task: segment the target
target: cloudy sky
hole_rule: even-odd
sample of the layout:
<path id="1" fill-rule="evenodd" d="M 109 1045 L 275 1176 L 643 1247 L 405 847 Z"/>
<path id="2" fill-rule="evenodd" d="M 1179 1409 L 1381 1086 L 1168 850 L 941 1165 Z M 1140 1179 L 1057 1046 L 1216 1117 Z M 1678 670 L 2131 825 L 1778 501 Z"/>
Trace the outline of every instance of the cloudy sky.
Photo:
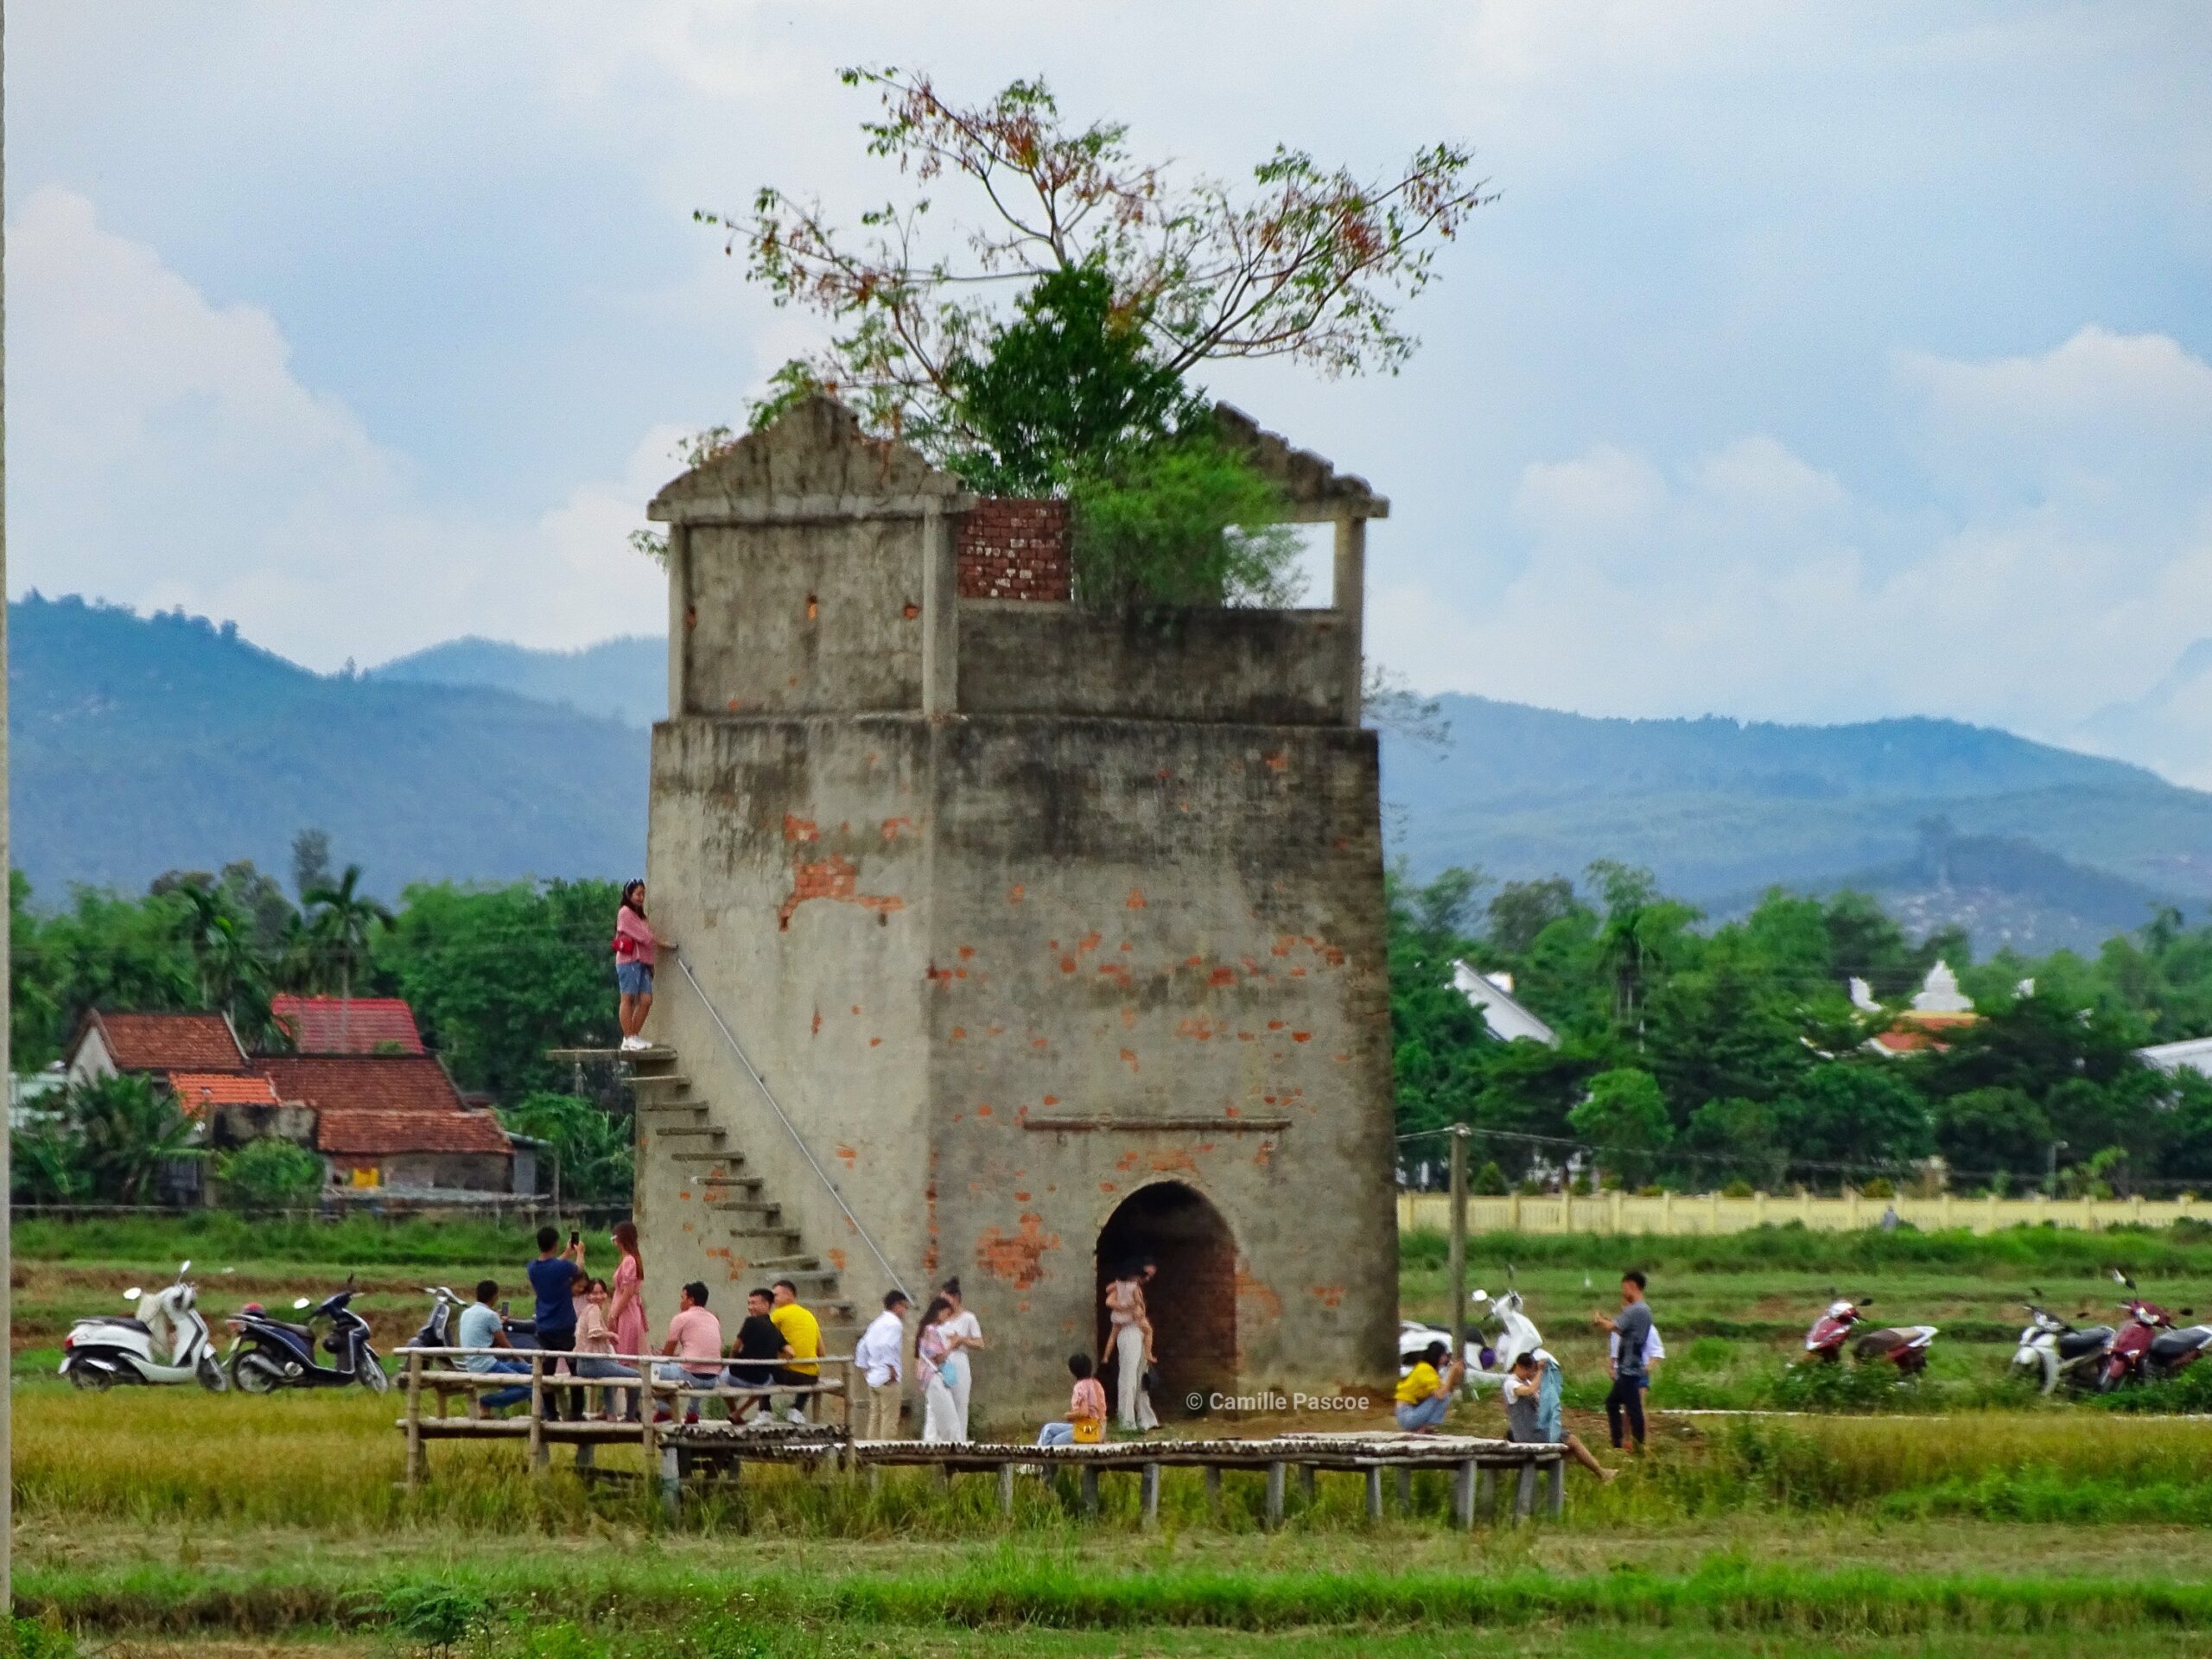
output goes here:
<path id="1" fill-rule="evenodd" d="M 202 3 L 26 0 L 9 15 L 7 220 L 11 585 L 209 613 L 311 666 L 367 664 L 464 632 L 557 646 L 660 626 L 658 577 L 624 545 L 681 432 L 734 417 L 767 370 L 811 340 L 809 322 L 765 305 L 691 214 L 779 182 L 856 210 L 893 188 L 855 142 L 869 103 L 834 79 L 855 60 L 919 66 L 967 94 L 1041 73 L 1072 113 L 1125 118 L 1141 149 L 1214 175 L 1237 174 L 1281 139 L 1369 171 L 1444 136 L 1470 140 L 1502 197 L 1476 216 L 1409 318 L 1426 346 L 1401 376 L 1331 383 L 1281 365 L 1222 371 L 1211 388 L 1374 482 L 1395 505 L 1372 539 L 1370 652 L 1417 683 L 1595 713 L 1832 720 L 1947 714 L 2118 753 L 2212 787 L 2212 10 L 2198 4 L 1764 4 L 1748 0 L 919 6 L 850 3 Z"/>

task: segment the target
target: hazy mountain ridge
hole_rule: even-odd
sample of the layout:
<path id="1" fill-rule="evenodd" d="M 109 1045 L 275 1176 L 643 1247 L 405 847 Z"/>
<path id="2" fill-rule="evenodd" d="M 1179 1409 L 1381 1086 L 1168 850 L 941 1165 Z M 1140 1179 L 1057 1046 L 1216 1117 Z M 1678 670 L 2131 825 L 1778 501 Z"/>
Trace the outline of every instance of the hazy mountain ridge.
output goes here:
<path id="1" fill-rule="evenodd" d="M 15 855 L 48 902 L 74 880 L 133 888 L 168 868 L 210 868 L 240 855 L 281 871 L 293 832 L 316 824 L 387 893 L 414 878 L 632 874 L 642 864 L 649 722 L 664 708 L 665 642 L 630 637 L 575 652 L 545 652 L 468 637 L 356 676 L 317 676 L 204 620 L 35 598 L 10 607 Z M 1925 926 L 1964 920 L 1993 944 L 2088 944 L 2142 923 L 2154 902 L 2198 904 L 2212 889 L 2212 795 L 2176 786 L 2140 768 L 1955 721 L 1907 718 L 1822 728 L 1727 720 L 1603 720 L 1455 694 L 1441 700 L 1452 740 L 1443 750 L 1385 734 L 1383 785 L 1394 845 L 1421 875 L 1452 863 L 1478 865 L 1499 880 L 1580 872 L 1597 856 L 1650 865 L 1668 887 L 1723 915 L 1777 883 L 1820 890 L 1850 885 L 1879 893 Z"/>
<path id="2" fill-rule="evenodd" d="M 307 825 L 328 830 L 338 858 L 364 864 L 371 887 L 387 894 L 417 879 L 491 880 L 635 871 L 644 858 L 647 759 L 643 734 L 630 727 L 498 690 L 318 676 L 199 619 L 35 597 L 10 604 L 11 852 L 42 903 L 57 903 L 73 881 L 135 889 L 170 868 L 212 868 L 244 856 L 274 872 L 288 868 L 290 836 Z"/>

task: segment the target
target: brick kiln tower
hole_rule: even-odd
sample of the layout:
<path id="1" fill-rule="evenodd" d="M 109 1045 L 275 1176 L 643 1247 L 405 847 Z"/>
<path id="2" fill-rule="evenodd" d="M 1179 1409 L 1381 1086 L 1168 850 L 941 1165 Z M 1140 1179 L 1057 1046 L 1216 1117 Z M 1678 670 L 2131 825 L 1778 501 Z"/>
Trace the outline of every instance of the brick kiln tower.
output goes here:
<path id="1" fill-rule="evenodd" d="M 1224 427 L 1281 486 L 1294 518 L 1337 525 L 1335 605 L 1318 610 L 1208 609 L 1140 620 L 1071 605 L 1060 505 L 976 498 L 904 446 L 864 438 L 849 410 L 819 397 L 664 488 L 649 512 L 670 527 L 670 717 L 653 732 L 649 877 L 654 920 L 681 945 L 661 969 L 652 1034 L 677 1057 L 641 1068 L 639 1205 L 656 1319 L 692 1276 L 731 1290 L 785 1274 L 811 1288 L 837 1352 L 894 1277 L 916 1294 L 958 1273 L 992 1344 L 977 1365 L 976 1418 L 1004 1423 L 1065 1404 L 1066 1354 L 1099 1342 L 1101 1275 L 1137 1251 L 1160 1260 L 1153 1302 L 1169 1413 L 1195 1390 L 1364 1387 L 1392 1375 L 1396 1293 L 1385 935 L 1376 739 L 1358 724 L 1363 525 L 1388 503 L 1225 410 Z"/>

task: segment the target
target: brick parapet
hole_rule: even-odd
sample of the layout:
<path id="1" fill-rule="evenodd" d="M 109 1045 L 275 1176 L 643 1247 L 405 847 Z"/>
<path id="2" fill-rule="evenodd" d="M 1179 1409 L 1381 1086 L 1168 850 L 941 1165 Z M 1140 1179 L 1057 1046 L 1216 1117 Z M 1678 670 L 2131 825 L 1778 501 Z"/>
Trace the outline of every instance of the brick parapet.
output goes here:
<path id="1" fill-rule="evenodd" d="M 984 498 L 961 518 L 955 544 L 958 594 L 961 599 L 1067 601 L 1071 595 L 1068 506 L 1065 501 L 1046 499 Z"/>

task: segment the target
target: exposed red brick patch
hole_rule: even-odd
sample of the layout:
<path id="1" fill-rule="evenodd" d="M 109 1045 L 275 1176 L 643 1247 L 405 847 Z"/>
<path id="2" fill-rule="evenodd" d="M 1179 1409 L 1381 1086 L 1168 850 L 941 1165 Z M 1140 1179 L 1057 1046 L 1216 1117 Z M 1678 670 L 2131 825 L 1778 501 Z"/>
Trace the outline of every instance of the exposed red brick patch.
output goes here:
<path id="1" fill-rule="evenodd" d="M 1126 907 L 1132 910 L 1147 908 L 1147 901 L 1141 889 L 1133 887 L 1125 902 Z"/>
<path id="2" fill-rule="evenodd" d="M 1305 1044 L 1311 1040 L 1312 1033 L 1308 1032 L 1294 1031 L 1291 1033 L 1294 1043 Z"/>
<path id="3" fill-rule="evenodd" d="M 779 910 L 779 929 L 787 930 L 791 918 L 801 904 L 817 899 L 854 904 L 883 917 L 903 909 L 903 899 L 894 895 L 866 894 L 857 891 L 858 867 L 850 860 L 834 854 L 820 861 L 794 860 L 793 887 Z"/>
<path id="4" fill-rule="evenodd" d="M 901 816 L 887 819 L 883 822 L 880 831 L 883 841 L 888 845 L 898 839 L 902 832 L 911 833 L 914 827 L 911 818 Z"/>
<path id="5" fill-rule="evenodd" d="M 1223 987 L 1234 985 L 1238 978 L 1235 970 L 1226 965 L 1214 969 L 1209 977 L 1209 984 L 1214 987 Z"/>
<path id="6" fill-rule="evenodd" d="M 1018 904 L 1023 902 L 1026 893 L 1026 887 L 1022 884 L 1017 883 L 1012 885 L 1008 890 L 1007 899 L 1010 904 Z"/>
<path id="7" fill-rule="evenodd" d="M 814 822 L 787 814 L 784 817 L 783 831 L 785 841 L 794 842 L 811 842 L 819 840 L 819 826 Z"/>
<path id="8" fill-rule="evenodd" d="M 1334 1310 L 1340 1306 L 1345 1295 L 1345 1287 L 1342 1286 L 1325 1286 L 1318 1285 L 1311 1287 L 1313 1295 L 1324 1306 Z"/>
<path id="9" fill-rule="evenodd" d="M 834 1155 L 845 1164 L 849 1168 L 855 1167 L 857 1157 L 857 1149 L 851 1146 L 841 1143 L 835 1147 Z"/>
<path id="10" fill-rule="evenodd" d="M 810 1035 L 818 1035 L 823 1024 L 823 1017 L 818 1008 L 812 1014 Z"/>
<path id="11" fill-rule="evenodd" d="M 1060 1236 L 1044 1232 L 1040 1215 L 1026 1211 L 1020 1216 L 1016 1230 L 1009 1235 L 997 1226 L 991 1227 L 979 1238 L 976 1249 L 977 1263 L 987 1274 L 1019 1289 L 1031 1288 L 1044 1276 L 1043 1257 L 1047 1251 L 1060 1248 Z"/>
<path id="12" fill-rule="evenodd" d="M 1119 1057 L 1122 1062 L 1128 1065 L 1133 1072 L 1141 1071 L 1137 1055 L 1130 1049 L 1124 1047 L 1119 1051 Z"/>

